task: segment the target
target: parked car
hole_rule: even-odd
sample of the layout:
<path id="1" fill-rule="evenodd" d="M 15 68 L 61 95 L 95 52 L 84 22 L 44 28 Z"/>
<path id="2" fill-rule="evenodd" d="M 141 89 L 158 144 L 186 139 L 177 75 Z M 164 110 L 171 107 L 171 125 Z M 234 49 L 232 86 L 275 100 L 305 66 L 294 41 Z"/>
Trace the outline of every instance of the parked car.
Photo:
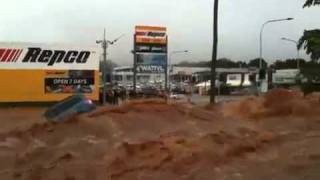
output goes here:
<path id="1" fill-rule="evenodd" d="M 169 99 L 174 99 L 177 100 L 182 99 L 186 96 L 182 94 L 171 93 L 169 97 L 171 98 Z"/>
<path id="2" fill-rule="evenodd" d="M 158 89 L 152 86 L 146 86 L 141 88 L 141 92 L 144 97 L 159 97 L 160 94 Z"/>

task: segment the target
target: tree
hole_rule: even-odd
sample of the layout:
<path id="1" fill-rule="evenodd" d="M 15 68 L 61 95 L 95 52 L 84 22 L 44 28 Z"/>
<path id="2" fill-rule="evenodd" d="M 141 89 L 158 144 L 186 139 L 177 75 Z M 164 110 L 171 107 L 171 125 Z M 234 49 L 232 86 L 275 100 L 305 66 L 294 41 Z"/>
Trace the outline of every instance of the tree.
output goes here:
<path id="1" fill-rule="evenodd" d="M 222 59 L 218 59 L 216 63 L 216 67 L 219 68 L 233 68 L 237 67 L 237 63 L 229 59 L 225 58 L 220 58 Z"/>
<path id="2" fill-rule="evenodd" d="M 301 69 L 301 73 L 305 79 L 306 82 L 309 83 L 315 83 L 315 81 L 318 85 L 320 81 L 320 63 L 318 62 L 313 61 L 309 61 L 304 64 Z"/>
<path id="3" fill-rule="evenodd" d="M 320 72 L 319 70 L 320 64 L 317 64 L 319 63 L 311 61 L 313 62 L 308 62 L 306 67 L 305 68 L 301 68 L 301 73 L 302 77 L 299 80 L 301 86 L 301 90 L 305 93 L 303 94 L 306 95 L 315 91 L 320 91 Z"/>
<path id="4" fill-rule="evenodd" d="M 111 78 L 113 69 L 116 67 L 118 67 L 118 64 L 114 63 L 112 60 L 108 60 L 106 66 L 104 66 L 104 62 L 102 61 L 99 62 L 100 66 L 99 64 L 100 68 L 100 71 L 101 73 L 104 67 L 106 71 L 106 82 L 111 82 Z"/>
<path id="5" fill-rule="evenodd" d="M 297 59 L 288 59 L 284 61 L 282 60 L 276 60 L 276 63 L 275 61 L 272 65 L 271 64 L 272 68 L 280 70 L 278 69 L 296 69 L 297 67 Z M 300 67 L 305 67 L 306 65 L 306 61 L 303 59 L 299 59 Z"/>
<path id="6" fill-rule="evenodd" d="M 111 60 L 108 60 L 105 69 L 106 67 L 106 72 L 109 72 L 116 67 L 120 66 Z M 100 66 L 99 64 L 100 70 L 101 72 L 102 70 L 102 69 L 104 66 L 104 62 L 102 61 L 99 62 Z"/>
<path id="7" fill-rule="evenodd" d="M 306 1 L 303 7 L 305 8 L 306 7 L 315 6 L 316 5 L 320 5 L 320 1 L 318 0 L 306 0 Z"/>
<path id="8" fill-rule="evenodd" d="M 211 86 L 210 99 L 210 103 L 213 104 L 215 103 L 215 90 L 216 72 L 216 66 L 217 56 L 218 38 L 218 10 L 219 4 L 218 6 L 219 0 L 214 0 L 214 11 L 213 24 L 214 28 L 213 37 L 213 46 L 212 55 L 211 72 Z"/>
<path id="9" fill-rule="evenodd" d="M 316 29 L 312 30 L 305 30 L 303 35 L 300 39 L 298 44 L 298 48 L 300 49 L 303 47 L 306 51 L 307 54 L 310 55 L 311 59 L 314 61 L 316 61 L 320 59 L 320 29 Z M 306 1 L 303 7 L 309 7 L 317 5 L 320 5 L 320 0 L 306 0 Z"/>
<path id="10" fill-rule="evenodd" d="M 242 61 L 237 61 L 236 64 L 237 64 L 236 67 L 239 68 L 247 68 L 248 66 L 246 62 Z"/>
<path id="11" fill-rule="evenodd" d="M 300 39 L 298 43 L 298 49 L 304 48 L 305 49 L 307 54 L 310 55 L 312 62 L 307 62 L 303 68 L 301 68 L 301 71 L 302 79 L 298 80 L 301 82 L 301 88 L 305 95 L 314 91 L 319 91 L 320 89 L 320 66 L 318 62 L 320 58 L 320 31 L 319 29 L 316 29 L 312 30 L 305 30 L 303 35 Z M 305 4 L 304 4 L 303 8 L 318 5 L 320 5 L 320 1 L 318 0 L 306 0 Z"/>
<path id="12" fill-rule="evenodd" d="M 259 68 L 259 63 L 260 65 L 259 61 L 260 63 L 260 58 L 255 58 L 257 59 L 253 59 L 249 61 L 248 66 L 250 67 L 254 67 Z M 262 68 L 266 69 L 268 66 L 268 65 L 264 59 L 262 59 Z"/>
<path id="13" fill-rule="evenodd" d="M 298 48 L 300 49 L 303 47 L 305 49 L 307 54 L 310 55 L 311 59 L 311 60 L 315 61 L 320 59 L 320 29 L 317 29 L 313 30 L 305 30 L 303 35 L 300 39 L 298 43 Z"/>
<path id="14" fill-rule="evenodd" d="M 218 68 L 238 68 L 243 67 L 241 68 L 247 67 L 247 66 L 246 62 L 238 61 L 232 61 L 231 59 L 225 58 L 221 58 L 217 60 L 216 63 L 215 67 Z M 174 66 L 181 67 L 211 67 L 211 61 L 203 61 L 195 62 L 183 61 Z"/>
<path id="15" fill-rule="evenodd" d="M 183 61 L 174 66 L 181 67 L 210 67 L 210 61 L 203 61 L 195 62 Z"/>

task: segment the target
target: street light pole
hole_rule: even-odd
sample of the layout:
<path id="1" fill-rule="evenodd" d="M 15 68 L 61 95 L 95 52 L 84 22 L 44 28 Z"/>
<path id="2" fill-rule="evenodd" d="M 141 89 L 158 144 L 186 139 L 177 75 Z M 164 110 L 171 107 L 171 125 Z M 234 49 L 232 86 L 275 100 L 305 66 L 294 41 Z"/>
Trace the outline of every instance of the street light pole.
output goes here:
<path id="1" fill-rule="evenodd" d="M 170 80 L 171 72 L 173 68 L 171 61 L 172 60 L 172 56 L 176 54 L 181 54 L 190 52 L 188 50 L 184 50 L 182 51 L 172 51 L 169 55 L 169 59 L 168 68 L 169 66 L 168 70 L 169 68 L 168 76 L 169 90 L 170 92 L 171 88 L 171 82 Z"/>
<path id="2" fill-rule="evenodd" d="M 297 58 L 296 56 L 297 60 L 297 69 L 300 69 L 300 58 L 298 45 L 298 41 L 293 40 L 288 38 L 283 37 L 283 38 L 280 39 L 282 40 L 294 43 L 296 45 L 297 51 Z"/>
<path id="3" fill-rule="evenodd" d="M 103 99 L 102 104 L 105 105 L 106 103 L 106 77 L 107 71 L 106 73 L 107 61 L 107 49 L 109 44 L 112 45 L 117 42 L 120 38 L 124 36 L 124 34 L 123 34 L 114 40 L 112 41 L 106 40 L 106 31 L 104 27 L 104 29 L 103 40 L 97 40 L 96 42 L 97 44 L 101 44 L 103 51 L 103 55 L 102 53 L 103 59 L 102 76 L 103 86 L 103 90 L 102 95 L 103 93 Z M 112 83 L 112 74 L 110 80 Z M 112 73 L 112 66 L 111 68 L 111 75 Z"/>
<path id="4" fill-rule="evenodd" d="M 286 18 L 284 19 L 277 19 L 266 21 L 262 26 L 260 32 L 260 52 L 259 69 L 262 69 L 262 65 L 263 51 L 263 34 L 264 28 L 267 24 L 275 22 L 288 21 L 295 19 L 293 18 Z"/>

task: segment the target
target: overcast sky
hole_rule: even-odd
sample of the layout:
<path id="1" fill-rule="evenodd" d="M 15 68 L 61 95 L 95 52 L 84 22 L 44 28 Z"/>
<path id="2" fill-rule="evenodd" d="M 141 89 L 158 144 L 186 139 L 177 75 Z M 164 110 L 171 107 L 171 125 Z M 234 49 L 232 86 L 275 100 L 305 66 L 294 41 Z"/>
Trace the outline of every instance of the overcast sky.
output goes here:
<path id="1" fill-rule="evenodd" d="M 175 63 L 182 60 L 197 61 L 211 59 L 212 39 L 212 12 L 213 0 L 3 0 L 0 7 L 1 16 L 0 41 L 13 41 L 50 43 L 54 42 L 71 44 L 94 45 L 95 40 L 102 37 L 103 27 L 107 27 L 107 35 L 110 40 L 124 33 L 127 35 L 116 44 L 109 48 L 109 57 L 114 61 L 120 64 L 132 64 L 132 56 L 130 52 L 133 46 L 133 34 L 135 25 L 159 25 L 168 27 L 169 43 L 169 51 L 189 49 L 191 53 L 184 55 L 177 55 L 172 58 Z M 270 62 L 276 59 L 293 58 L 297 55 L 294 44 L 280 40 L 281 36 L 297 40 L 302 34 L 305 29 L 320 28 L 320 7 L 301 9 L 305 0 L 220 0 L 219 35 L 219 57 L 226 57 L 235 60 L 248 60 L 259 56 L 259 33 L 261 25 L 267 20 L 277 18 L 295 17 L 294 21 L 269 24 L 265 29 L 264 38 L 264 58 Z M 305 54 L 301 53 L 304 58 L 309 59 Z"/>

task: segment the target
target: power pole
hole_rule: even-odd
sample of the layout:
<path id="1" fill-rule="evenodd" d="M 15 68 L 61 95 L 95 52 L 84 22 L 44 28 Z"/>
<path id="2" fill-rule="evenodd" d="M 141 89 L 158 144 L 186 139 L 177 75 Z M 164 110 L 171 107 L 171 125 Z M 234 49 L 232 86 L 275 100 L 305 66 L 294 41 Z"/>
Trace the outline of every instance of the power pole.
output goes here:
<path id="1" fill-rule="evenodd" d="M 213 42 L 212 58 L 211 67 L 211 77 L 210 100 L 210 104 L 214 104 L 215 102 L 215 93 L 216 71 L 217 51 L 218 43 L 218 14 L 219 0 L 214 0 L 214 9 L 213 16 L 214 14 L 213 21 Z"/>
<path id="2" fill-rule="evenodd" d="M 106 103 L 106 76 L 107 60 L 107 44 L 106 35 L 106 31 L 104 28 L 104 34 L 102 42 L 103 54 L 103 65 L 102 74 L 103 78 L 102 76 L 103 82 L 103 105 L 107 104 Z"/>
<path id="3" fill-rule="evenodd" d="M 165 91 L 168 92 L 170 91 L 168 87 L 168 80 L 170 77 L 168 79 L 168 36 L 166 36 L 166 47 L 164 48 L 166 48 L 165 52 L 166 50 L 166 54 L 165 69 Z M 170 84 L 169 85 L 170 87 Z"/>
<path id="4" fill-rule="evenodd" d="M 136 94 L 136 87 L 137 71 L 137 59 L 136 48 L 137 50 L 136 44 L 136 40 L 137 36 L 138 35 L 134 34 L 134 48 L 133 53 L 134 57 L 133 70 L 133 91 L 135 96 Z"/>
<path id="5" fill-rule="evenodd" d="M 117 42 L 120 38 L 124 36 L 124 34 L 123 34 L 114 40 L 112 41 L 108 41 L 106 38 L 106 29 L 104 29 L 103 40 L 97 40 L 96 42 L 97 44 L 101 44 L 103 51 L 103 55 L 102 53 L 103 59 L 102 73 L 103 93 L 102 91 L 103 97 L 103 105 L 107 104 L 106 103 L 106 79 L 107 71 L 106 73 L 107 63 L 107 52 L 108 44 L 112 45 Z M 114 68 L 110 67 L 111 70 L 110 75 L 110 81 L 112 84 L 112 80 L 113 76 L 112 73 L 113 69 Z M 109 66 L 112 66 L 112 63 L 110 63 L 111 65 Z"/>

